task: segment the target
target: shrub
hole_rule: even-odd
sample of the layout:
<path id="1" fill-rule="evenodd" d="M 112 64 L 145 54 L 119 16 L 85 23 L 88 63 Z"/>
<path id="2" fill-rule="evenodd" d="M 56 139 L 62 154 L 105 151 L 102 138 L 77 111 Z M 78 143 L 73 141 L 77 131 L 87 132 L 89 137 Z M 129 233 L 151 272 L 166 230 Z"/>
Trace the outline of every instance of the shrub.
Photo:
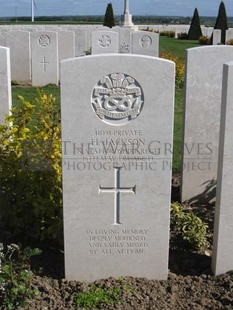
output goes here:
<path id="1" fill-rule="evenodd" d="M 103 25 L 108 27 L 111 28 L 115 26 L 115 23 L 113 10 L 112 3 L 108 3 L 105 14 Z"/>
<path id="2" fill-rule="evenodd" d="M 219 6 L 218 16 L 215 24 L 214 29 L 220 29 L 221 31 L 221 43 L 224 44 L 225 44 L 226 30 L 228 29 L 228 25 L 226 11 L 225 6 L 223 1 L 222 0 Z"/>
<path id="3" fill-rule="evenodd" d="M 52 95 L 49 96 L 41 94 L 34 105 L 26 101 L 20 96 L 21 106 L 13 109 L 12 114 L 6 118 L 6 123 L 0 126 L 0 221 L 1 233 L 6 239 L 10 240 L 14 238 L 28 242 L 48 239 L 62 241 L 62 199 L 61 166 L 61 146 L 60 111 L 56 108 L 55 99 Z"/>
<path id="4" fill-rule="evenodd" d="M 189 30 L 188 35 L 188 39 L 191 40 L 198 40 L 201 35 L 202 37 L 202 30 L 201 30 L 199 14 L 197 8 L 195 8 L 193 16 Z"/>
<path id="5" fill-rule="evenodd" d="M 183 241 L 188 248 L 192 250 L 196 250 L 202 252 L 209 246 L 207 229 L 208 227 L 198 216 L 194 214 L 192 210 L 184 210 L 180 204 L 174 202 L 171 206 L 171 226 L 173 233 L 174 231 L 173 239 Z"/>
<path id="6" fill-rule="evenodd" d="M 186 33 L 178 33 L 177 37 L 179 38 L 177 39 L 183 40 L 187 40 L 188 38 L 188 34 Z"/>
<path id="7" fill-rule="evenodd" d="M 163 31 L 159 32 L 160 36 L 166 36 L 172 38 L 176 37 L 175 36 L 175 31 Z"/>
<path id="8" fill-rule="evenodd" d="M 12 244 L 7 246 L 7 250 L 5 253 L 4 248 L 2 243 L 0 243 L 0 304 L 5 307 L 0 309 L 15 309 L 19 307 L 26 307 L 26 299 L 32 298 L 40 292 L 32 288 L 32 273 L 30 269 L 30 257 L 40 254 L 42 252 L 38 249 L 34 249 L 26 248 L 22 251 L 16 244 Z"/>
<path id="9" fill-rule="evenodd" d="M 207 45 L 211 42 L 209 42 L 209 38 L 206 36 L 200 36 L 199 39 L 199 44 L 203 45 Z"/>
<path id="10" fill-rule="evenodd" d="M 227 41 L 226 44 L 229 45 L 233 45 L 233 39 L 231 39 Z"/>
<path id="11" fill-rule="evenodd" d="M 171 53 L 166 52 L 162 51 L 164 52 L 161 52 L 160 57 L 166 59 L 170 60 L 175 62 L 176 66 L 176 87 L 178 88 L 182 88 L 184 84 L 184 64 L 183 60 L 178 57 L 175 55 L 169 54 Z"/>

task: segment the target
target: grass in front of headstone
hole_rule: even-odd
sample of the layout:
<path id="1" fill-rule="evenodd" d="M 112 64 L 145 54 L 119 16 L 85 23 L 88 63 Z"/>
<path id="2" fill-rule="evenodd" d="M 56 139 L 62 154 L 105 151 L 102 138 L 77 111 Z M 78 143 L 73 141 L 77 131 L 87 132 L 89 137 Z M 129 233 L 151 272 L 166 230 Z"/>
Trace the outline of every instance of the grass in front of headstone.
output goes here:
<path id="1" fill-rule="evenodd" d="M 29 103 L 34 103 L 36 98 L 40 97 L 39 96 L 39 92 L 42 92 L 48 95 L 52 94 L 56 99 L 56 103 L 60 103 L 60 89 L 58 86 L 50 84 L 44 87 L 19 86 L 13 86 L 12 89 L 12 97 L 13 107 L 17 107 L 21 105 L 21 101 L 18 97 L 18 96 L 22 96 L 25 100 L 31 102 Z"/>
<path id="2" fill-rule="evenodd" d="M 169 38 L 164 36 L 160 36 L 160 42 L 159 40 L 160 46 L 160 53 L 163 52 L 172 53 L 170 54 L 175 55 L 180 58 L 184 60 L 185 58 L 185 51 L 186 49 L 200 46 L 199 42 L 194 40 L 182 40 L 174 38 Z"/>

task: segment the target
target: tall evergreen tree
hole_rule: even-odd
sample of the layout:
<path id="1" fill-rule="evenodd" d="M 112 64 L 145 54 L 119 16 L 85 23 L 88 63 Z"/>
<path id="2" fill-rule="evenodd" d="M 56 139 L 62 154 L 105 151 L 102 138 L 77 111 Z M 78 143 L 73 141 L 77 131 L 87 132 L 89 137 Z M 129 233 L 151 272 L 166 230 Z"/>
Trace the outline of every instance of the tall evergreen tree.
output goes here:
<path id="1" fill-rule="evenodd" d="M 195 8 L 193 16 L 189 30 L 188 35 L 188 39 L 191 40 L 198 40 L 201 35 L 202 37 L 202 30 L 201 30 L 199 14 L 197 8 Z"/>
<path id="2" fill-rule="evenodd" d="M 108 27 L 111 28 L 116 25 L 115 24 L 113 9 L 112 4 L 113 3 L 108 3 L 105 14 L 104 21 L 103 25 Z"/>
<path id="3" fill-rule="evenodd" d="M 214 29 L 220 29 L 222 31 L 221 36 L 221 43 L 224 44 L 225 44 L 226 30 L 228 29 L 228 25 L 226 11 L 225 6 L 223 1 L 221 1 L 219 8 L 218 16 L 216 21 Z"/>

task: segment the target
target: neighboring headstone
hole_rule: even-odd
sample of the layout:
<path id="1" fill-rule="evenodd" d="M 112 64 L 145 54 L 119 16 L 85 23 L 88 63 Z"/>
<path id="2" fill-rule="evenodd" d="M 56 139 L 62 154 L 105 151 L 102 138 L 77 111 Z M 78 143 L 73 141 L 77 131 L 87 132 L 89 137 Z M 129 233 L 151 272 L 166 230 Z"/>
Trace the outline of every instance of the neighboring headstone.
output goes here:
<path id="1" fill-rule="evenodd" d="M 217 45 L 221 44 L 221 30 L 219 29 L 214 29 L 213 32 L 213 45 Z"/>
<path id="2" fill-rule="evenodd" d="M 58 84 L 58 34 L 55 32 L 32 32 L 31 35 L 32 72 L 32 86 L 43 86 L 50 83 L 54 84 Z"/>
<path id="3" fill-rule="evenodd" d="M 125 276 L 146 277 L 150 279 L 166 279 L 168 271 L 169 221 L 172 144 L 174 91 L 174 63 L 154 57 L 131 55 L 112 54 L 82 57 L 61 62 L 61 98 L 63 153 L 63 191 L 64 213 L 65 262 L 66 278 L 70 280 L 91 281 L 103 278 Z"/>
<path id="4" fill-rule="evenodd" d="M 85 28 L 81 29 L 76 29 L 75 32 L 75 56 L 83 56 L 87 52 L 86 47 L 86 32 Z"/>
<path id="5" fill-rule="evenodd" d="M 58 34 L 58 55 L 59 63 L 63 60 L 75 57 L 75 33 L 71 31 L 59 31 Z"/>
<path id="6" fill-rule="evenodd" d="M 109 31 L 96 31 L 92 32 L 92 46 L 91 51 L 92 49 L 92 54 L 99 54 L 114 53 L 118 53 L 118 34 L 117 32 Z"/>
<path id="7" fill-rule="evenodd" d="M 125 54 L 132 53 L 132 34 L 135 30 L 131 28 L 120 28 L 119 31 L 119 52 Z"/>
<path id="8" fill-rule="evenodd" d="M 5 114 L 9 114 L 11 109 L 12 104 L 11 91 L 11 84 L 10 63 L 10 52 L 9 48 L 4 47 L 0 47 L 0 99 L 1 97 L 0 106 L 0 124 L 3 123 L 3 122 L 5 118 Z"/>
<path id="9" fill-rule="evenodd" d="M 231 28 L 227 30 L 226 31 L 226 40 L 225 38 L 226 44 L 229 40 L 233 40 L 233 29 Z"/>
<path id="10" fill-rule="evenodd" d="M 152 56 L 158 57 L 159 55 L 159 34 L 145 31 L 136 31 L 132 33 L 132 50 L 133 54 L 138 54 Z"/>
<path id="11" fill-rule="evenodd" d="M 233 48 L 229 46 L 222 46 L 213 46 L 193 48 L 186 51 L 186 80 L 185 103 L 184 126 L 184 140 L 182 182 L 182 201 L 187 201 L 190 203 L 205 203 L 213 201 L 216 195 L 217 164 L 219 143 L 220 117 L 221 102 L 222 82 L 222 68 L 224 63 L 233 60 Z"/>
<path id="12" fill-rule="evenodd" d="M 213 240 L 212 267 L 213 273 L 216 275 L 222 274 L 233 270 L 233 224 L 233 192 L 232 188 L 233 180 L 233 144 L 232 135 L 233 125 L 232 121 L 233 117 L 233 62 L 230 63 L 224 64 L 223 77 L 222 105 L 221 114 L 221 122 L 219 146 L 219 159 L 218 166 L 217 191 L 215 211 L 214 237 Z"/>
<path id="13" fill-rule="evenodd" d="M 18 82 L 23 82 L 32 80 L 31 79 L 31 58 L 30 37 L 30 33 L 25 31 L 8 31 L 6 37 L 6 46 L 10 48 L 11 64 L 11 76 L 12 80 L 14 80 Z"/>

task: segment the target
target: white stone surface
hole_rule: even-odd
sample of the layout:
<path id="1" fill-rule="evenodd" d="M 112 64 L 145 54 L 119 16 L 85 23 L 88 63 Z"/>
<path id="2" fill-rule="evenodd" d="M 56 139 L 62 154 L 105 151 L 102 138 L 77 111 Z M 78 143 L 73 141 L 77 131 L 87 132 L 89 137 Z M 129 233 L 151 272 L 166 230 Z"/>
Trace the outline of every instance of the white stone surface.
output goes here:
<path id="1" fill-rule="evenodd" d="M 124 12 L 122 16 L 121 17 L 121 26 L 127 28 L 134 27 L 134 25 L 132 21 L 132 16 L 129 12 L 129 0 L 125 0 L 124 8 Z"/>
<path id="2" fill-rule="evenodd" d="M 137 31 L 132 33 L 132 50 L 133 54 L 138 54 L 151 56 L 158 57 L 159 55 L 159 34 L 145 31 Z"/>
<path id="3" fill-rule="evenodd" d="M 232 135 L 233 125 L 232 121 L 233 115 L 233 62 L 226 64 L 224 64 L 223 79 L 222 104 L 221 117 L 221 122 L 219 148 L 219 156 L 217 185 L 217 191 L 215 211 L 214 240 L 213 244 L 212 265 L 213 274 L 217 275 L 222 274 L 233 270 L 233 224 L 233 193 L 232 189 L 233 185 L 233 146 Z"/>
<path id="4" fill-rule="evenodd" d="M 92 54 L 99 54 L 114 53 L 118 53 L 118 44 L 119 46 L 118 39 L 118 33 L 113 31 L 95 31 L 93 32 L 92 33 Z"/>
<path id="5" fill-rule="evenodd" d="M 1 100 L 0 105 L 0 123 L 3 123 L 5 118 L 5 114 L 10 114 L 11 106 L 12 108 L 11 86 L 10 62 L 10 52 L 9 48 L 4 47 L 0 47 L 0 96 Z"/>
<path id="6" fill-rule="evenodd" d="M 217 45 L 221 44 L 221 30 L 219 29 L 214 29 L 213 32 L 213 45 Z"/>
<path id="7" fill-rule="evenodd" d="M 32 86 L 42 86 L 46 85 L 50 83 L 54 84 L 58 84 L 58 36 L 57 32 L 49 32 L 43 31 L 45 32 L 35 32 L 31 33 L 31 44 L 32 66 Z"/>
<path id="8" fill-rule="evenodd" d="M 185 104 L 184 127 L 183 173 L 182 178 L 182 201 L 189 201 L 189 203 L 195 203 L 213 201 L 216 195 L 217 164 L 219 144 L 220 116 L 222 85 L 222 72 L 223 64 L 233 60 L 233 48 L 229 46 L 210 46 L 206 47 L 200 47 L 187 50 L 186 57 L 186 85 Z"/>
<path id="9" fill-rule="evenodd" d="M 226 42 L 230 40 L 233 40 L 233 29 L 231 28 L 227 30 L 226 31 L 226 39 L 225 40 Z"/>
<path id="10" fill-rule="evenodd" d="M 171 154 L 173 135 L 174 74 L 174 63 L 157 58 L 135 55 L 107 54 L 79 58 L 61 62 L 61 99 L 62 121 L 63 160 L 64 237 L 65 241 L 65 272 L 67 280 L 92 281 L 103 278 L 125 276 L 146 277 L 150 279 L 166 279 L 168 271 L 169 224 L 171 168 Z"/>
<path id="11" fill-rule="evenodd" d="M 75 33 L 71 31 L 59 31 L 58 34 L 58 50 L 59 58 L 58 56 L 59 62 L 66 59 L 75 57 Z"/>
<path id="12" fill-rule="evenodd" d="M 86 30 L 85 28 L 75 29 L 75 56 L 81 56 L 85 55 L 86 51 Z"/>
<path id="13" fill-rule="evenodd" d="M 132 28 L 121 28 L 117 31 L 119 31 L 119 52 L 125 54 L 132 53 L 132 34 L 135 30 Z"/>
<path id="14" fill-rule="evenodd" d="M 6 46 L 10 48 L 11 64 L 11 79 L 20 82 L 26 82 L 31 80 L 31 58 L 30 37 L 30 33 L 25 31 L 8 31 L 6 37 Z"/>

